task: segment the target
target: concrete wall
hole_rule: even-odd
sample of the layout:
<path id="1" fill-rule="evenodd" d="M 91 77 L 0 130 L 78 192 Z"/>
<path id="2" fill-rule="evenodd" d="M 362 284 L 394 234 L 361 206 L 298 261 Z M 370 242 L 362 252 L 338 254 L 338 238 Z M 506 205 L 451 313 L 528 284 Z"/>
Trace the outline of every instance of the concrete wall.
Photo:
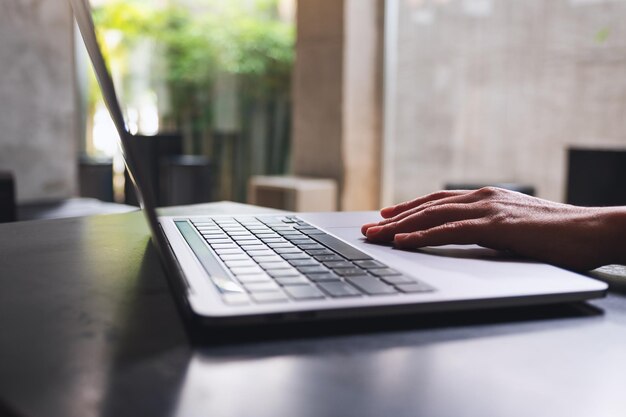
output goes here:
<path id="1" fill-rule="evenodd" d="M 296 60 L 293 79 L 294 118 L 292 140 L 292 170 L 295 175 L 336 179 L 340 192 L 340 208 L 345 210 L 376 209 L 379 205 L 381 113 L 382 55 L 380 40 L 382 33 L 382 0 L 299 0 L 297 8 L 297 25 Z"/>
<path id="2" fill-rule="evenodd" d="M 382 85 L 384 17 L 384 2 L 380 0 L 351 0 L 346 3 L 344 68 L 343 141 L 344 184 L 341 205 L 345 210 L 370 210 L 380 207 L 381 151 L 382 127 Z"/>
<path id="3" fill-rule="evenodd" d="M 453 0 L 441 1 L 419 0 L 390 0 L 398 5 L 397 69 L 394 73 L 395 87 L 390 96 L 395 110 L 391 116 L 389 156 L 385 169 L 389 177 L 386 203 L 404 200 L 438 189 L 448 182 L 520 182 L 536 186 L 540 196 L 560 201 L 564 196 L 566 149 L 568 145 L 585 145 L 603 147 L 626 147 L 626 5 L 625 1 L 581 0 Z"/>
<path id="4" fill-rule="evenodd" d="M 76 127 L 72 25 L 71 14 L 68 3 L 64 1 L 36 0 L 2 0 L 0 4 L 0 170 L 11 170 L 16 177 L 18 199 L 22 201 L 60 198 L 72 195 L 76 187 Z"/>
<path id="5" fill-rule="evenodd" d="M 296 58 L 293 75 L 293 116 L 292 149 L 292 170 L 296 175 L 332 178 L 341 183 L 343 176 L 343 168 L 341 156 L 342 127 L 344 28 L 344 1 L 330 0 L 298 0 L 296 26 L 297 27 Z"/>

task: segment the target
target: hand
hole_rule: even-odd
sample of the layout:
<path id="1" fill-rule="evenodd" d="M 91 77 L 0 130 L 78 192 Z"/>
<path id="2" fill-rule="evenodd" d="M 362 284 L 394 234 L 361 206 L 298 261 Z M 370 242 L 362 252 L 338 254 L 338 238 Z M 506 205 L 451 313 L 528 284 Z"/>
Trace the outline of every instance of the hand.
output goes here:
<path id="1" fill-rule="evenodd" d="M 412 249 L 450 244 L 477 244 L 488 248 L 511 251 L 519 255 L 532 258 L 575 270 L 587 270 L 611 263 L 624 263 L 626 259 L 626 207 L 587 208 L 557 203 L 498 188 L 488 187 L 474 191 L 442 191 L 380 210 L 383 221 L 364 225 L 361 230 L 370 242 L 393 242 L 397 248 Z"/>

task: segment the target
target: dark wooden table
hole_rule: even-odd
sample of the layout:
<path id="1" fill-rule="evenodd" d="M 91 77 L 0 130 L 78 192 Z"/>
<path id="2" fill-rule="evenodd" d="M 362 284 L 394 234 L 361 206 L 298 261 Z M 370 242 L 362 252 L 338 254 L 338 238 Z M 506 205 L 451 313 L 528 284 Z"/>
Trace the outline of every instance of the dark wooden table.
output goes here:
<path id="1" fill-rule="evenodd" d="M 499 416 L 626 416 L 626 280 L 618 267 L 600 274 L 612 284 L 609 297 L 586 304 L 469 313 L 403 317 L 308 326 L 273 331 L 270 338 L 227 341 L 206 333 L 203 343 L 191 342 L 176 308 L 141 214 L 131 213 L 0 225 L 0 415 L 35 417 L 110 416 L 235 416 L 239 417 L 402 416 Z M 247 213 L 251 207 L 219 203 L 198 208 L 214 212 Z"/>

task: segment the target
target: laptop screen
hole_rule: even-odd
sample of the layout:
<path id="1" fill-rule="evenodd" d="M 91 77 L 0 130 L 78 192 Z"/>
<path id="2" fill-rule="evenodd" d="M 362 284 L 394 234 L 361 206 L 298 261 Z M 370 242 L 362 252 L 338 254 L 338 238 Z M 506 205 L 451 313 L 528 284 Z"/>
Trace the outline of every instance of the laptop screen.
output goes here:
<path id="1" fill-rule="evenodd" d="M 126 166 L 138 198 L 140 206 L 148 221 L 153 237 L 159 239 L 161 235 L 158 231 L 158 224 L 156 216 L 156 201 L 143 170 L 141 164 L 146 162 L 142 160 L 142 155 L 138 155 L 133 149 L 132 142 L 134 138 L 125 122 L 119 101 L 115 91 L 114 84 L 98 42 L 88 0 L 70 0 L 76 21 L 94 69 L 104 100 L 121 140 L 121 148 Z"/>

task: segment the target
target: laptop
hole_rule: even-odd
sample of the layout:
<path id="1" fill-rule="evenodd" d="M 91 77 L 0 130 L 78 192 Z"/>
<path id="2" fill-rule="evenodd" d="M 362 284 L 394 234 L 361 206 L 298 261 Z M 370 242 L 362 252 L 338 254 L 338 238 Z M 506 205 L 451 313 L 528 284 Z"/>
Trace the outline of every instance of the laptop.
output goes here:
<path id="1" fill-rule="evenodd" d="M 604 296 L 607 284 L 550 265 L 505 257 L 494 251 L 476 246 L 449 246 L 418 251 L 403 251 L 366 242 L 360 232 L 361 225 L 379 219 L 378 212 L 292 213 L 278 215 L 212 216 L 158 216 L 154 197 L 141 171 L 141 156 L 131 152 L 133 136 L 127 129 L 115 89 L 96 38 L 89 3 L 85 0 L 70 0 L 107 106 L 119 134 L 126 165 L 151 232 L 151 236 L 171 280 L 179 290 L 176 295 L 194 319 L 211 326 L 238 326 L 264 323 L 291 322 L 498 307 L 577 301 Z"/>

